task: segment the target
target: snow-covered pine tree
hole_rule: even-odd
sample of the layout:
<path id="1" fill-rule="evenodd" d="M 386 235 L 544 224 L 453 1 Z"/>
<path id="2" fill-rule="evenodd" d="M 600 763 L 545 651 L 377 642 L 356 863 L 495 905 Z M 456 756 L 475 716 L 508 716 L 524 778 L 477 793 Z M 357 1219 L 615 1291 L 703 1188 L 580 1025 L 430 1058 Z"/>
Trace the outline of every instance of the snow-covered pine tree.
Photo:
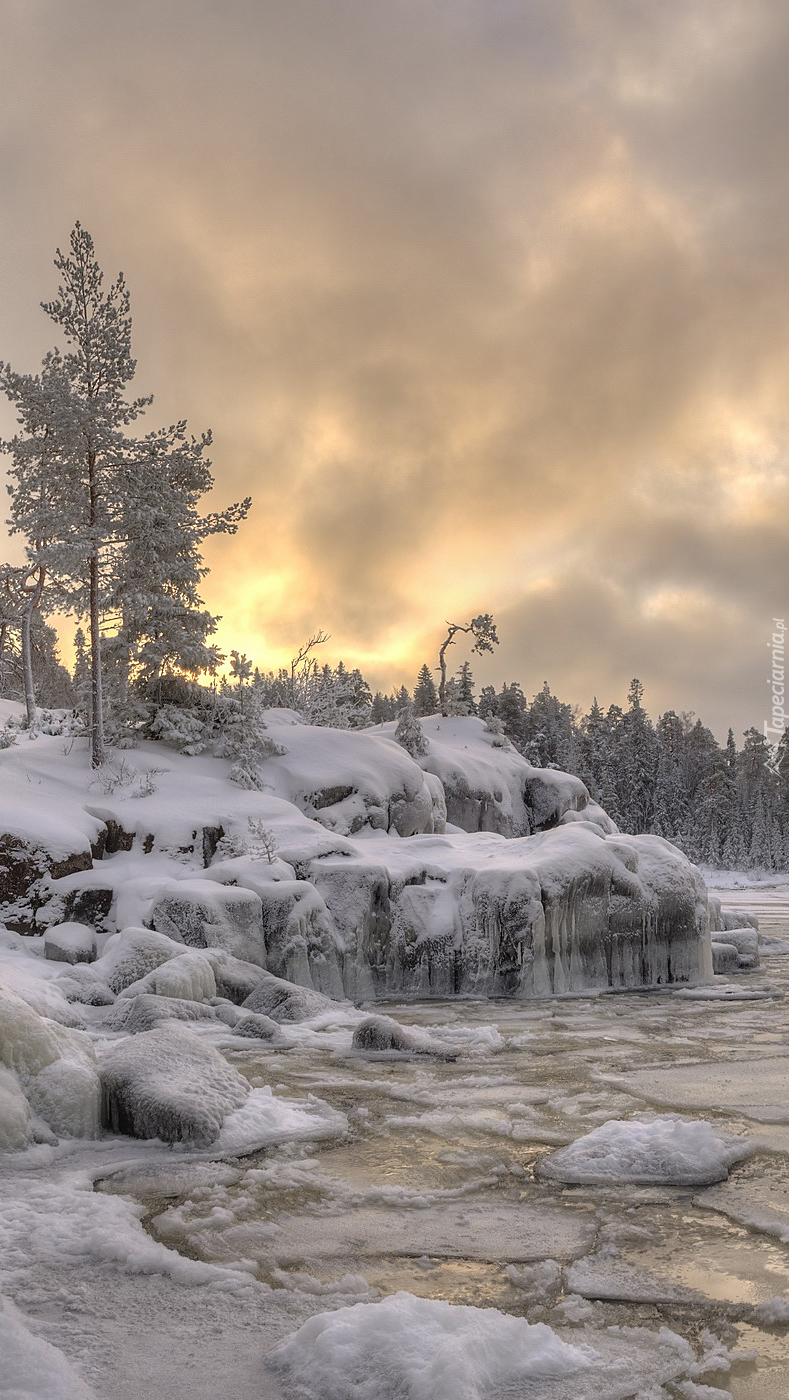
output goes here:
<path id="1" fill-rule="evenodd" d="M 469 661 L 464 661 L 458 670 L 456 678 L 457 682 L 456 704 L 463 707 L 462 712 L 469 715 L 478 713 L 474 693 L 473 675 Z"/>
<path id="2" fill-rule="evenodd" d="M 139 552 L 151 545 L 142 535 L 150 526 L 150 510 L 157 476 L 172 505 L 172 489 L 191 454 L 192 477 L 186 488 L 186 510 L 167 539 L 164 552 L 170 552 L 180 524 L 187 532 L 181 539 L 189 571 L 197 566 L 192 551 L 212 529 L 232 528 L 247 511 L 247 501 L 230 509 L 221 525 L 217 516 L 197 527 L 193 509 L 195 498 L 211 484 L 210 473 L 197 482 L 194 473 L 207 468 L 200 460 L 203 447 L 186 440 L 184 424 L 136 442 L 126 430 L 152 400 L 126 396 L 137 365 L 131 355 L 130 299 L 121 274 L 106 292 L 91 237 L 78 223 L 72 232 L 67 255 L 58 250 L 54 263 L 62 279 L 57 297 L 43 307 L 66 339 L 65 354 L 56 348 L 45 357 L 39 376 L 15 374 L 6 364 L 0 368 L 0 387 L 17 407 L 22 433 L 4 448 L 12 454 L 12 528 L 26 536 L 28 558 L 53 578 L 67 607 L 89 620 L 91 762 L 98 767 L 105 759 L 101 618 L 110 601 L 128 593 L 125 606 L 138 620 L 129 628 L 142 636 L 139 620 L 145 604 L 134 603 L 133 585 L 140 582 Z M 172 584 L 180 567 L 173 558 L 154 580 L 161 597 L 184 601 Z M 161 642 L 161 627 L 156 624 L 154 646 Z M 119 632 L 125 627 L 121 610 Z"/>
<path id="3" fill-rule="evenodd" d="M 418 718 L 415 714 L 411 699 L 400 709 L 394 736 L 396 741 L 415 759 L 423 757 L 428 751 L 428 742 Z"/>
<path id="4" fill-rule="evenodd" d="M 438 695 L 434 680 L 426 662 L 419 670 L 413 694 L 414 711 L 417 717 L 422 717 L 432 715 L 438 710 Z"/>

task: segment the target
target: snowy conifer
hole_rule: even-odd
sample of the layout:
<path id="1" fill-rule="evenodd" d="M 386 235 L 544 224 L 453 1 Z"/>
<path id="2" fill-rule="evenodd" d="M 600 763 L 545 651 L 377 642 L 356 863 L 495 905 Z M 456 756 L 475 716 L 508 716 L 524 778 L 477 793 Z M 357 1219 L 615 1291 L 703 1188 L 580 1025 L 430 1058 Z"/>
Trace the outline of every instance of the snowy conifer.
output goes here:
<path id="1" fill-rule="evenodd" d="M 438 693 L 430 670 L 425 662 L 420 669 L 413 695 L 414 710 L 417 717 L 422 717 L 434 714 L 438 709 Z"/>
<path id="2" fill-rule="evenodd" d="M 409 699 L 399 712 L 394 738 L 415 759 L 423 757 L 428 751 L 428 742 L 418 718 L 415 714 L 413 704 Z"/>

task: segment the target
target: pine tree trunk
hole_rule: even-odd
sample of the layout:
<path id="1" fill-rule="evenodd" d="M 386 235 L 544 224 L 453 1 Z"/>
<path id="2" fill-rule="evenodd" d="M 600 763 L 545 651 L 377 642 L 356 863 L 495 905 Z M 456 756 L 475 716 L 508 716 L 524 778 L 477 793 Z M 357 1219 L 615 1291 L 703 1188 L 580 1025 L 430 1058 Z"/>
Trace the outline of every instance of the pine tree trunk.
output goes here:
<path id="1" fill-rule="evenodd" d="M 91 763 L 93 767 L 100 767 L 105 761 L 104 723 L 101 660 L 101 643 L 99 619 L 99 577 L 98 558 L 94 553 L 89 562 L 90 619 L 91 659 Z"/>
<path id="2" fill-rule="evenodd" d="M 94 541 L 89 560 L 89 590 L 91 673 L 91 763 L 94 768 L 100 767 L 105 761 L 104 722 L 101 659 L 99 555 L 98 540 L 94 533 Z M 95 451 L 89 447 L 87 463 L 88 467 L 90 526 L 95 532 L 97 527 L 98 507 L 98 489 Z"/>
<path id="3" fill-rule="evenodd" d="M 35 692 L 32 662 L 32 642 L 31 638 L 32 618 L 35 607 L 34 598 L 29 598 L 22 617 L 21 634 L 22 668 L 23 676 L 24 698 L 26 714 L 26 727 L 30 730 L 34 730 L 36 725 L 36 711 Z"/>

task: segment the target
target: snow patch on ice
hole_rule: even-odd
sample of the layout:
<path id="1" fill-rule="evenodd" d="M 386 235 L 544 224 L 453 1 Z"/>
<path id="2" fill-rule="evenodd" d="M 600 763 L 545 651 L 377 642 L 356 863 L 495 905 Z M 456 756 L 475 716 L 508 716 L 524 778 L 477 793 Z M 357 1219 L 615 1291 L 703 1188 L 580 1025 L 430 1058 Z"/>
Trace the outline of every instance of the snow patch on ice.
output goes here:
<path id="1" fill-rule="evenodd" d="M 706 1120 L 685 1120 L 669 1114 L 648 1120 L 611 1120 L 539 1162 L 538 1175 L 563 1182 L 582 1184 L 628 1182 L 671 1185 L 704 1185 L 724 1180 L 731 1165 L 749 1155 L 752 1149 L 746 1139 L 720 1138 Z"/>

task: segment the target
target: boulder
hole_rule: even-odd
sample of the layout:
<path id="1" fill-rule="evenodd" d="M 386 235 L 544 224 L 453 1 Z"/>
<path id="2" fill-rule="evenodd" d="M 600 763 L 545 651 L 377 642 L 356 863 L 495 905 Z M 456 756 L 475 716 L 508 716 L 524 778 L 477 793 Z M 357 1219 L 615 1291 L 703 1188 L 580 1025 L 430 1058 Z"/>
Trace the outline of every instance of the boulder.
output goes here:
<path id="1" fill-rule="evenodd" d="M 718 975 L 729 974 L 738 971 L 740 966 L 738 949 L 735 944 L 716 940 L 711 941 L 714 974 Z"/>
<path id="2" fill-rule="evenodd" d="M 64 1026 L 40 1015 L 12 991 L 0 988 L 0 1063 L 15 1074 L 33 1112 L 41 1117 L 56 1134 L 74 1137 L 95 1136 L 99 1125 L 100 1087 L 95 1053 L 89 1036 L 84 1032 Z"/>
<path id="3" fill-rule="evenodd" d="M 218 1052 L 177 1022 L 100 1046 L 100 1066 L 103 1095 L 103 1124 L 112 1131 L 146 1139 L 159 1138 L 167 1142 L 185 1142 L 198 1146 L 209 1146 L 219 1135 L 225 1118 L 244 1103 L 251 1089 L 248 1083 Z"/>
<path id="4" fill-rule="evenodd" d="M 216 1018 L 212 1007 L 199 1002 L 149 993 L 144 993 L 133 997 L 120 996 L 103 1018 L 102 1027 L 109 1031 L 122 1031 L 128 1034 L 135 1034 L 153 1029 L 166 1021 L 212 1021 Z"/>
<path id="5" fill-rule="evenodd" d="M 155 930 L 192 947 L 223 949 L 239 959 L 261 965 L 265 965 L 265 948 L 262 929 L 262 911 L 260 897 L 251 890 L 219 884 L 214 880 L 196 879 L 167 882 L 154 899 L 151 914 L 151 921 Z"/>
<path id="6" fill-rule="evenodd" d="M 427 1032 L 416 1027 L 406 1027 L 389 1017 L 375 1014 L 367 1018 L 359 1024 L 353 1034 L 352 1047 L 365 1053 L 388 1054 L 394 1053 L 429 1056 L 449 1060 L 457 1059 L 457 1050 L 435 1038 Z"/>
<path id="7" fill-rule="evenodd" d="M 96 973 L 104 979 L 111 990 L 117 994 L 129 986 L 139 981 L 156 968 L 174 957 L 183 956 L 187 951 L 183 944 L 153 930 L 134 927 L 128 927 L 111 936 L 106 943 L 102 955 L 93 966 Z"/>
<path id="8" fill-rule="evenodd" d="M 83 923 L 70 922 L 51 926 L 44 933 L 45 956 L 47 960 L 71 964 L 92 963 L 96 956 L 96 934 L 94 929 Z"/>
<path id="9" fill-rule="evenodd" d="M 266 972 L 243 1004 L 244 1009 L 264 1014 L 276 1022 L 300 1022 L 339 1008 L 338 1003 L 320 993 L 306 987 L 293 984 Z"/>

